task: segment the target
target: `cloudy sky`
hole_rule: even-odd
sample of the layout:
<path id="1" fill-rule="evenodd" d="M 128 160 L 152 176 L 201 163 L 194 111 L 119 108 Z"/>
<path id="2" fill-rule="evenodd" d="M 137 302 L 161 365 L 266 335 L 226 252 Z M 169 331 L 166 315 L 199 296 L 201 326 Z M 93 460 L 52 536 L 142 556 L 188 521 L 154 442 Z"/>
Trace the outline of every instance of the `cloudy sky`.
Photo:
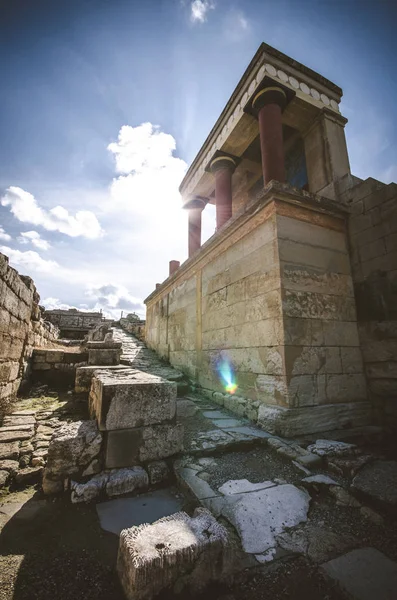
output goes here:
<path id="1" fill-rule="evenodd" d="M 33 277 L 46 307 L 100 308 L 116 316 L 123 310 L 144 313 L 143 299 L 167 276 L 169 259 L 185 260 L 187 253 L 187 217 L 180 207 L 178 185 L 262 40 L 326 76 L 344 89 L 342 112 L 349 120 L 346 130 L 353 173 L 364 178 L 371 176 L 386 182 L 397 181 L 396 49 L 396 5 L 394 1 L 331 0 L 0 0 L 0 198 L 0 249 L 20 272 Z M 214 210 L 207 206 L 204 226 L 206 238 L 214 232 Z"/>

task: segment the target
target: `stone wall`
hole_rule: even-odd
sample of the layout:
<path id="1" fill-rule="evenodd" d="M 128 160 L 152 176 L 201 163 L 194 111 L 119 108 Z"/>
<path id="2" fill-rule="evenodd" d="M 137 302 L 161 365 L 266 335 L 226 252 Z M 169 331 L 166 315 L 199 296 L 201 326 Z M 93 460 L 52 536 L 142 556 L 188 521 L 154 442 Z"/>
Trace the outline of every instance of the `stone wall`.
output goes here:
<path id="1" fill-rule="evenodd" d="M 351 215 L 349 221 L 349 231 L 354 285 L 359 325 L 359 334 L 370 395 L 378 419 L 386 425 L 397 429 L 397 184 L 386 185 L 371 178 L 361 181 L 355 178 L 352 187 L 343 193 L 343 199 L 351 205 Z"/>
<path id="2" fill-rule="evenodd" d="M 76 370 L 79 367 L 87 365 L 88 357 L 88 351 L 82 351 L 78 348 L 55 348 L 49 349 L 37 348 L 33 350 L 32 361 L 32 370 L 31 377 L 33 382 L 45 383 L 57 388 L 61 388 L 67 385 L 74 385 Z"/>
<path id="3" fill-rule="evenodd" d="M 332 201 L 273 182 L 265 188 L 262 197 L 238 214 L 192 258 L 147 299 L 147 343 L 175 366 L 197 381 L 202 387 L 217 393 L 224 391 L 228 381 L 220 375 L 229 363 L 235 371 L 230 380 L 238 385 L 236 394 L 227 407 L 258 422 L 268 429 L 288 435 L 367 424 L 371 419 L 359 342 L 346 232 L 346 213 Z"/>
<path id="4" fill-rule="evenodd" d="M 121 318 L 119 322 L 120 326 L 123 329 L 128 332 L 131 333 L 140 340 L 143 341 L 145 340 L 145 320 L 137 321 L 131 321 L 125 318 Z"/>
<path id="5" fill-rule="evenodd" d="M 17 392 L 24 377 L 28 376 L 29 366 L 29 361 L 34 346 L 56 346 L 57 329 L 49 324 L 45 324 L 41 317 L 39 305 L 40 298 L 33 282 L 29 277 L 19 275 L 17 271 L 9 266 L 7 257 L 0 253 L 0 413 L 7 409 L 8 405 Z"/>

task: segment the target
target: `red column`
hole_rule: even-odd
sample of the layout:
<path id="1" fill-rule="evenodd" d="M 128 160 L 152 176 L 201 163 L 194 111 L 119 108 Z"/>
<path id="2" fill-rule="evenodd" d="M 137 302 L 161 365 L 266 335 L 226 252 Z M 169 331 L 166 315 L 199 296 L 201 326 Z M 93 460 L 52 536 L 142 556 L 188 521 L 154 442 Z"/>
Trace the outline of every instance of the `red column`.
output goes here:
<path id="1" fill-rule="evenodd" d="M 188 214 L 188 256 L 191 257 L 201 246 L 201 217 L 202 209 L 196 208 L 190 208 Z"/>
<path id="2" fill-rule="evenodd" d="M 215 190 L 216 212 L 216 226 L 217 232 L 232 216 L 232 176 L 236 166 L 236 160 L 229 156 L 218 155 L 211 161 L 211 170 L 215 177 Z"/>
<path id="3" fill-rule="evenodd" d="M 285 92 L 279 88 L 273 87 L 261 90 L 254 99 L 252 105 L 257 112 L 259 125 L 263 177 L 265 185 L 274 179 L 280 182 L 285 182 L 285 171 L 283 142 L 282 121 L 282 110 L 286 102 Z"/>
<path id="4" fill-rule="evenodd" d="M 170 276 L 177 271 L 177 270 L 180 266 L 180 262 L 175 260 L 171 260 L 169 263 L 169 276 Z"/>

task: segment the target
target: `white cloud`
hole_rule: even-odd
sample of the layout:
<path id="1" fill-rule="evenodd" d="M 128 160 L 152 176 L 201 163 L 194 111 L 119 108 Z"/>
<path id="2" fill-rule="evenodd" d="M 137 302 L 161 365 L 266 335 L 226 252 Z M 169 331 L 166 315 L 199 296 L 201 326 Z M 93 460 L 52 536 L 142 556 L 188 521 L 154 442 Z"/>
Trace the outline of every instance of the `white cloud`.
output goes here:
<path id="1" fill-rule="evenodd" d="M 31 250 L 24 252 L 5 246 L 0 246 L 0 252 L 8 256 L 10 264 L 19 270 L 21 268 L 26 272 L 23 274 L 31 275 L 31 271 L 49 274 L 55 273 L 59 267 L 58 263 L 52 260 L 45 260 L 36 252 Z"/>
<path id="2" fill-rule="evenodd" d="M 93 311 L 102 309 L 104 313 L 110 314 L 113 317 L 119 318 L 122 310 L 126 314 L 131 312 L 135 312 L 142 316 L 145 314 L 145 309 L 143 301 L 131 295 L 126 287 L 112 284 L 106 284 L 98 287 L 87 289 L 86 296 L 95 302 Z"/>
<path id="3" fill-rule="evenodd" d="M 17 239 L 20 243 L 25 244 L 32 243 L 36 247 L 42 250 L 49 250 L 50 246 L 49 242 L 43 239 L 38 232 L 31 230 L 33 231 L 21 232 L 21 237 Z"/>
<path id="4" fill-rule="evenodd" d="M 238 42 L 242 40 L 249 33 L 251 28 L 248 20 L 244 13 L 240 10 L 232 9 L 225 15 L 223 23 L 223 29 L 224 35 L 227 40 L 231 42 Z"/>
<path id="5" fill-rule="evenodd" d="M 0 240 L 9 241 L 12 239 L 10 235 L 5 232 L 3 227 L 0 226 Z"/>
<path id="6" fill-rule="evenodd" d="M 207 15 L 208 11 L 215 8 L 215 4 L 208 0 L 194 0 L 191 4 L 190 20 L 194 23 L 198 22 L 203 23 L 207 20 Z"/>
<path id="7" fill-rule="evenodd" d="M 82 236 L 91 239 L 95 239 L 101 236 L 103 232 L 95 214 L 90 211 L 77 211 L 75 216 L 69 214 L 69 213 L 63 206 L 57 206 L 49 210 L 44 209 L 39 206 L 34 196 L 21 188 L 14 186 L 10 186 L 1 200 L 2 206 L 9 206 L 12 213 L 19 221 L 41 226 L 50 231 L 58 231 L 72 237 Z"/>

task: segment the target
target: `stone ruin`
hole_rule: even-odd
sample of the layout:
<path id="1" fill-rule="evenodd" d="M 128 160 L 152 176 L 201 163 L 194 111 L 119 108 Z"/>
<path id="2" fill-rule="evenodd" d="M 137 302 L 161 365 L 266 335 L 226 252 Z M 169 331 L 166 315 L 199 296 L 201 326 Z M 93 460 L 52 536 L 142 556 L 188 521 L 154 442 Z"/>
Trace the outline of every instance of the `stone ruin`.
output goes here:
<path id="1" fill-rule="evenodd" d="M 263 43 L 180 185 L 184 207 L 188 212 L 189 258 L 183 265 L 171 260 L 169 277 L 146 298 L 147 322 L 119 325 L 147 340 L 148 346 L 183 373 L 202 394 L 177 402 L 177 384 L 168 364 L 146 371 L 147 359 L 127 360 L 109 322 L 94 313 L 81 316 L 77 311 L 52 316 L 76 335 L 88 333 L 81 343 L 60 343 L 55 327 L 46 325 L 33 282 L 9 267 L 6 257 L 0 256 L 1 307 L 0 406 L 11 401 L 25 379 L 73 382 L 75 396 L 88 407 L 89 419 L 59 423 L 44 411 L 16 411 L 4 419 L 0 442 L 7 447 L 7 456 L 0 466 L 0 484 L 9 483 L 13 475 L 18 483 L 42 475 L 42 489 L 47 496 L 66 493 L 74 504 L 139 494 L 164 484 L 174 474 L 179 487 L 200 507 L 191 516 L 182 510 L 154 522 L 121 530 L 117 567 L 124 594 L 130 600 L 148 600 L 166 589 L 191 594 L 213 581 L 224 581 L 245 565 L 262 566 L 284 552 L 319 553 L 324 571 L 340 583 L 334 562 L 321 546 L 322 527 L 306 526 L 311 501 L 323 493 L 378 527 L 384 520 L 377 507 L 397 507 L 397 463 L 368 455 L 354 444 L 339 440 L 349 435 L 372 438 L 396 427 L 396 287 L 393 249 L 395 245 L 397 187 L 368 179 L 364 182 L 351 174 L 343 128 L 347 122 L 338 110 L 342 90 L 327 79 Z M 211 479 L 217 457 L 242 447 L 260 449 L 264 447 L 289 464 L 300 484 L 273 475 L 261 481 L 233 477 L 215 485 Z M 217 232 L 201 247 L 201 213 L 208 202 L 216 204 Z M 385 563 L 376 551 L 356 550 L 366 565 L 371 557 L 397 582 L 397 565 Z M 206 424 L 185 438 L 181 417 Z M 363 502 L 369 498 L 375 501 L 375 510 Z"/>

